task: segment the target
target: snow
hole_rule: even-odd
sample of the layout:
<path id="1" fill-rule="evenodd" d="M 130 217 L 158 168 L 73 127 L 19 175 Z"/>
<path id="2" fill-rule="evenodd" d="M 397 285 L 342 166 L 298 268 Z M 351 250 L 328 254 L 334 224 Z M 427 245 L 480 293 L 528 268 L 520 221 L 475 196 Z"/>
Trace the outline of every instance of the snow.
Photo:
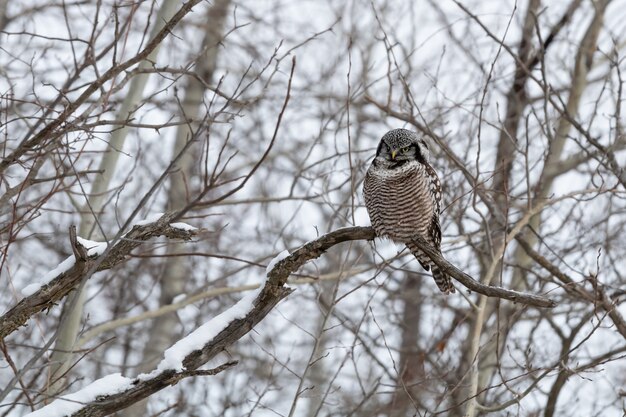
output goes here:
<path id="1" fill-rule="evenodd" d="M 150 215 L 146 218 L 135 223 L 133 224 L 136 226 L 141 226 L 153 223 L 157 221 L 162 217 L 164 213 L 155 213 Z"/>
<path id="2" fill-rule="evenodd" d="M 184 370 L 183 362 L 184 358 L 194 351 L 199 350 L 213 339 L 233 321 L 244 318 L 254 307 L 253 302 L 264 287 L 264 284 L 257 289 L 249 293 L 233 306 L 218 315 L 192 332 L 187 336 L 177 342 L 164 352 L 164 357 L 155 370 L 147 374 L 142 374 L 137 377 L 141 380 L 145 380 L 153 377 L 164 370 L 173 369 L 177 371 Z"/>
<path id="3" fill-rule="evenodd" d="M 28 285 L 21 290 L 22 295 L 27 297 L 33 294 L 39 290 L 43 286 L 47 284 L 59 275 L 67 271 L 72 268 L 75 263 L 75 258 L 73 254 L 58 265 L 52 270 L 47 273 L 36 282 Z"/>
<path id="4" fill-rule="evenodd" d="M 123 376 L 119 373 L 109 375 L 95 381 L 86 387 L 74 393 L 61 397 L 50 404 L 24 417 L 59 417 L 69 415 L 81 409 L 84 404 L 94 401 L 100 396 L 117 394 L 131 387 L 134 381 L 141 380 L 146 380 L 154 377 L 165 370 L 173 369 L 179 372 L 184 370 L 182 362 L 192 352 L 200 349 L 212 340 L 234 320 L 243 318 L 251 311 L 254 306 L 253 302 L 265 286 L 261 285 L 258 289 L 252 291 L 233 306 L 218 315 L 176 343 L 164 352 L 164 357 L 155 370 L 147 374 L 142 374 L 134 379 Z M 275 263 L 289 255 L 288 251 L 283 251 L 274 259 Z M 183 297 L 186 295 L 182 294 L 177 297 Z"/>
<path id="5" fill-rule="evenodd" d="M 266 269 L 266 276 L 270 273 L 277 263 L 289 256 L 290 254 L 288 250 L 285 250 L 281 252 L 271 260 Z"/>
<path id="6" fill-rule="evenodd" d="M 175 304 L 181 301 L 182 301 L 187 298 L 187 294 L 183 293 L 181 293 L 173 298 L 172 303 L 173 304 Z"/>
<path id="7" fill-rule="evenodd" d="M 77 392 L 61 397 L 48 405 L 40 409 L 28 414 L 23 417 L 60 417 L 69 415 L 81 409 L 87 403 L 94 401 L 100 396 L 117 394 L 127 389 L 132 385 L 133 379 L 124 377 L 119 373 L 115 373 L 106 376 L 95 381 Z"/>
<path id="8" fill-rule="evenodd" d="M 150 215 L 146 218 L 133 224 L 136 226 L 142 226 L 150 224 L 155 222 L 159 220 L 165 213 L 156 213 Z M 186 223 L 182 222 L 177 222 L 169 224 L 171 227 L 182 230 L 187 231 L 197 230 L 197 228 Z"/>
<path id="9" fill-rule="evenodd" d="M 77 237 L 77 241 L 84 247 L 88 250 L 88 256 L 98 256 L 105 252 L 108 243 L 104 242 L 93 241 L 79 237 Z"/>
<path id="10" fill-rule="evenodd" d="M 186 231 L 190 231 L 197 230 L 197 228 L 188 224 L 181 222 L 177 222 L 175 223 L 171 223 L 170 226 L 177 229 Z"/>

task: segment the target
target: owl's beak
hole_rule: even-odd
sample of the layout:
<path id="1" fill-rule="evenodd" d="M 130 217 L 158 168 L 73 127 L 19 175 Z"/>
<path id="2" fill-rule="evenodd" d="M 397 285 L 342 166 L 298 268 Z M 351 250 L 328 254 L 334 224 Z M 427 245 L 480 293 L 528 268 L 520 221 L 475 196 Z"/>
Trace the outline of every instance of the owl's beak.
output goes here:
<path id="1" fill-rule="evenodd" d="M 392 150 L 391 154 L 392 160 L 395 160 L 395 158 L 397 154 L 398 151 L 396 150 Z"/>

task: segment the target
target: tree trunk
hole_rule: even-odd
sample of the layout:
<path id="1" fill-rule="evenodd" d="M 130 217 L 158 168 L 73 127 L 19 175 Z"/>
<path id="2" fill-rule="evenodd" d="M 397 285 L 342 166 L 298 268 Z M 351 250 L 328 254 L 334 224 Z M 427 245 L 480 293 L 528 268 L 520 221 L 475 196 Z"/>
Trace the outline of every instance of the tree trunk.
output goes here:
<path id="1" fill-rule="evenodd" d="M 53 397 L 62 392 L 66 386 L 65 379 L 65 374 L 73 365 L 76 359 L 73 351 L 81 326 L 86 295 L 85 290 L 79 290 L 65 302 L 55 348 L 50 360 L 51 366 L 51 383 L 48 388 L 48 396 Z M 79 236 L 101 241 L 104 237 L 97 224 L 108 197 L 108 190 L 116 171 L 120 150 L 122 149 L 129 129 L 126 125 L 112 133 L 111 139 L 101 160 L 99 168 L 102 172 L 96 177 L 91 190 L 88 203 L 83 210 L 79 232 Z M 148 79 L 148 74 L 139 74 L 132 79 L 128 94 L 122 103 L 117 115 L 117 120 L 124 120 L 130 118 L 143 97 L 143 92 Z M 164 1 L 159 9 L 151 34 L 151 38 L 160 31 L 173 15 L 178 7 L 176 1 Z M 158 45 L 140 65 L 140 68 L 149 68 L 156 59 L 161 44 Z"/>
<path id="2" fill-rule="evenodd" d="M 205 37 L 202 44 L 202 49 L 195 66 L 196 73 L 206 84 L 210 83 L 213 78 L 217 62 L 219 44 L 222 40 L 225 23 L 231 0 L 216 0 L 208 11 L 205 28 Z M 138 367 L 138 372 L 150 372 L 162 358 L 162 353 L 179 338 L 179 322 L 177 314 L 173 312 L 156 318 L 150 325 L 149 338 L 142 352 L 142 359 Z M 169 257 L 160 281 L 161 291 L 159 302 L 161 306 L 170 304 L 177 295 L 184 293 L 186 278 L 191 272 L 188 258 L 174 255 L 179 252 L 185 252 L 188 248 L 182 243 L 173 243 L 168 248 Z M 185 154 L 170 177 L 170 186 L 168 192 L 168 211 L 184 208 L 189 198 L 188 193 L 194 175 L 199 176 L 200 172 L 196 169 L 198 160 L 193 148 Z M 205 84 L 193 77 L 189 77 L 185 91 L 182 108 L 185 118 L 195 120 L 201 119 L 201 110 L 206 89 Z M 178 128 L 174 148 L 174 154 L 178 154 L 192 136 L 192 129 L 196 127 L 195 126 L 182 125 Z M 133 416 L 146 415 L 147 399 L 125 410 L 121 415 L 129 417 Z"/>

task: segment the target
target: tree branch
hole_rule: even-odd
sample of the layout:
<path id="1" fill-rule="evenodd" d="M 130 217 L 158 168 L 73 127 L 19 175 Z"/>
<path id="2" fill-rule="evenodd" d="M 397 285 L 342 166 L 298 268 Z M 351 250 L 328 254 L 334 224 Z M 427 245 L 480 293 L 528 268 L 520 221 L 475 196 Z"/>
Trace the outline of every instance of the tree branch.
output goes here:
<path id="1" fill-rule="evenodd" d="M 43 286 L 35 293 L 23 299 L 15 306 L 0 317 L 0 339 L 4 339 L 8 335 L 26 323 L 31 316 L 39 312 L 53 307 L 79 284 L 89 271 L 95 272 L 112 268 L 127 258 L 131 251 L 148 239 L 159 236 L 165 236 L 172 239 L 180 239 L 189 240 L 197 232 L 193 230 L 184 230 L 172 227 L 168 224 L 174 214 L 166 214 L 157 221 L 146 225 L 135 226 L 116 244 L 101 256 L 91 257 L 77 262 L 68 270 L 60 274 L 49 283 Z M 74 235 L 71 236 L 72 247 L 75 252 L 78 250 Z"/>
<path id="2" fill-rule="evenodd" d="M 557 304 L 552 300 L 545 297 L 529 294 L 494 286 L 482 284 L 450 263 L 437 251 L 431 246 L 421 236 L 417 236 L 412 239 L 422 251 L 439 267 L 441 271 L 449 275 L 471 290 L 489 297 L 495 297 L 510 300 L 514 302 L 544 308 L 554 308 Z"/>
<path id="3" fill-rule="evenodd" d="M 284 298 L 293 291 L 284 286 L 289 276 L 310 260 L 317 258 L 332 247 L 343 242 L 355 240 L 374 240 L 375 234 L 371 227 L 352 227 L 337 230 L 329 233 L 298 248 L 290 255 L 277 263 L 268 274 L 267 282 L 253 303 L 253 307 L 243 318 L 233 320 L 201 349 L 191 353 L 183 360 L 184 370 L 178 371 L 171 369 L 165 370 L 152 377 L 134 380 L 131 387 L 120 393 L 99 398 L 72 414 L 72 416 L 83 416 L 96 417 L 108 415 L 125 408 L 155 393 L 168 386 L 175 384 L 183 378 L 193 375 L 197 369 L 233 343 L 245 335 L 253 328 Z"/>
<path id="4" fill-rule="evenodd" d="M 293 291 L 285 285 L 289 277 L 307 262 L 317 258 L 334 246 L 344 242 L 359 240 L 373 240 L 376 236 L 372 227 L 349 227 L 333 231 L 305 244 L 277 263 L 268 274 L 266 284 L 252 303 L 252 307 L 243 317 L 232 320 L 214 337 L 205 343 L 203 347 L 190 353 L 182 360 L 183 370 L 166 369 L 153 376 L 134 380 L 131 387 L 119 393 L 102 397 L 86 405 L 71 415 L 95 417 L 108 415 L 125 408 L 148 397 L 166 387 L 175 384 L 183 378 L 190 376 L 210 373 L 195 371 L 226 348 L 240 339 L 256 326 L 281 300 Z M 421 238 L 417 237 L 415 242 L 441 269 L 470 289 L 487 296 L 498 297 L 538 307 L 555 307 L 555 303 L 547 298 L 480 284 L 471 277 L 458 269 L 447 261 Z M 130 232 L 138 235 L 137 227 Z M 147 232 L 142 229 L 143 237 Z M 127 243 L 126 239 L 119 244 Z M 49 301 L 45 306 L 51 306 Z"/>
<path id="5" fill-rule="evenodd" d="M 594 287 L 595 295 L 590 293 L 574 280 L 536 251 L 533 248 L 522 236 L 516 238 L 518 243 L 529 256 L 538 264 L 563 284 L 562 287 L 568 292 L 574 295 L 579 299 L 585 300 L 604 310 L 614 323 L 618 332 L 626 339 L 626 321 L 619 311 L 615 302 L 609 298 L 603 286 L 599 285 L 595 277 L 589 278 Z"/>
<path id="6" fill-rule="evenodd" d="M 31 138 L 24 141 L 14 150 L 8 155 L 0 161 L 0 173 L 4 172 L 7 168 L 29 151 L 39 147 L 44 148 L 50 140 L 56 138 L 55 130 L 64 124 L 68 119 L 87 99 L 107 82 L 122 72 L 145 59 L 165 38 L 173 29 L 192 9 L 201 0 L 189 0 L 183 4 L 175 15 L 169 20 L 153 39 L 151 39 L 143 50 L 133 57 L 124 62 L 114 66 L 89 85 L 81 95 L 74 101 L 66 105 L 64 110 L 47 125 Z"/>

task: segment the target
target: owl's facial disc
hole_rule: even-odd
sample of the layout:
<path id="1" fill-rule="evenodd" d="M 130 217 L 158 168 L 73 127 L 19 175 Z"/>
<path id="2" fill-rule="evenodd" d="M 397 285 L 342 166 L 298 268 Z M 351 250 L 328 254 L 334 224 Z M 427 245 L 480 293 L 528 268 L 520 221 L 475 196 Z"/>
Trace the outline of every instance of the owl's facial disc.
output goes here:
<path id="1" fill-rule="evenodd" d="M 418 137 L 415 133 L 405 129 L 395 129 L 386 133 L 381 139 L 378 146 L 374 162 L 375 166 L 379 164 L 387 169 L 395 169 L 405 165 L 407 163 L 414 161 L 423 164 L 429 164 L 429 152 L 428 147 L 424 139 Z"/>
<path id="2" fill-rule="evenodd" d="M 417 155 L 417 148 L 413 145 L 403 146 L 399 147 L 391 146 L 384 142 L 383 142 L 378 154 L 388 161 L 395 163 L 401 163 L 416 159 Z"/>
<path id="3" fill-rule="evenodd" d="M 409 145 L 411 146 L 407 146 L 391 150 L 391 156 L 392 160 L 406 160 L 415 159 L 416 149 L 414 145 Z"/>

